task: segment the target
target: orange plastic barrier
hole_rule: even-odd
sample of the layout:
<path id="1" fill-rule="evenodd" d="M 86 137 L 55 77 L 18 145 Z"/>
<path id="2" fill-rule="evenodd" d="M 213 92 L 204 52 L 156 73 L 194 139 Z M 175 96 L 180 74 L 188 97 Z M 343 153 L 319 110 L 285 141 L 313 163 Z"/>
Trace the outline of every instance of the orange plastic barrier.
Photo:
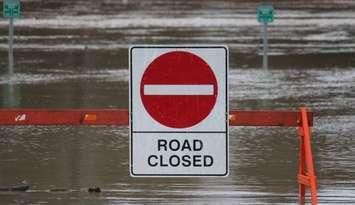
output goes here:
<path id="1" fill-rule="evenodd" d="M 300 108 L 301 115 L 301 119 L 299 127 L 299 141 L 300 139 L 299 148 L 299 171 L 298 175 L 299 191 L 299 201 L 301 205 L 305 204 L 305 190 L 306 186 L 310 188 L 311 196 L 311 201 L 312 205 L 316 205 L 318 202 L 317 195 L 317 191 L 316 178 L 314 170 L 313 160 L 310 137 L 311 137 L 310 131 L 309 120 L 307 114 L 307 108 Z"/>
<path id="2" fill-rule="evenodd" d="M 305 195 L 306 187 L 310 187 L 312 205 L 318 204 L 316 179 L 313 162 L 310 137 L 310 128 L 313 124 L 313 116 L 312 112 L 308 112 L 306 108 L 301 108 L 300 111 L 254 111 L 232 110 L 229 114 L 229 124 L 232 126 L 271 126 L 294 127 L 298 127 L 299 131 L 299 158 L 300 156 L 298 177 L 299 189 L 299 200 L 300 204 L 305 204 Z M 128 125 L 129 119 L 129 114 L 128 110 L 122 109 L 57 109 L 53 110 L 45 109 L 0 109 L 0 125 L 110 125 L 123 126 Z"/>
<path id="3" fill-rule="evenodd" d="M 51 110 L 47 109 L 0 109 L 0 125 L 114 125 L 121 126 L 128 125 L 128 110 L 124 109 L 55 109 Z"/>
<path id="4" fill-rule="evenodd" d="M 128 110 L 122 109 L 0 109 L 0 125 L 116 125 L 121 126 L 128 125 Z M 229 121 L 231 126 L 273 126 L 296 127 L 298 126 L 301 120 L 301 116 L 300 112 L 294 111 L 255 111 L 233 110 L 230 113 Z M 309 125 L 312 126 L 313 120 L 313 116 L 311 112 L 307 112 L 307 116 L 309 120 Z"/>

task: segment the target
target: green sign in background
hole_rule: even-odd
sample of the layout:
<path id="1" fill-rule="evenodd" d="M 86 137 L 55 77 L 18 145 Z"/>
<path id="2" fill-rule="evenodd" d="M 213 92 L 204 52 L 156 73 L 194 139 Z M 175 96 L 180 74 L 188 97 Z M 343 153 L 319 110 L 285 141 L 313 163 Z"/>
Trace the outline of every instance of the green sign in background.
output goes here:
<path id="1" fill-rule="evenodd" d="M 257 14 L 257 18 L 260 23 L 270 23 L 274 21 L 274 10 L 273 6 L 269 5 L 262 5 L 258 7 Z"/>
<path id="2" fill-rule="evenodd" d="M 20 16 L 20 0 L 4 0 L 3 5 L 3 16 L 6 18 L 16 18 Z"/>

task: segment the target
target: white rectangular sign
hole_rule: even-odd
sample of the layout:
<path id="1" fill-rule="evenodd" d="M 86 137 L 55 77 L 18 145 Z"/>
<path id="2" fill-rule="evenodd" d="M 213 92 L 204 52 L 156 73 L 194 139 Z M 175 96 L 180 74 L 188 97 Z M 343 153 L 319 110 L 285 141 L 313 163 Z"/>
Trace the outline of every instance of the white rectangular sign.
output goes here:
<path id="1" fill-rule="evenodd" d="M 227 82 L 228 66 L 228 49 L 224 46 L 132 46 L 129 51 L 130 73 L 130 175 L 136 177 L 152 176 L 163 177 L 214 176 L 228 176 L 228 86 Z"/>

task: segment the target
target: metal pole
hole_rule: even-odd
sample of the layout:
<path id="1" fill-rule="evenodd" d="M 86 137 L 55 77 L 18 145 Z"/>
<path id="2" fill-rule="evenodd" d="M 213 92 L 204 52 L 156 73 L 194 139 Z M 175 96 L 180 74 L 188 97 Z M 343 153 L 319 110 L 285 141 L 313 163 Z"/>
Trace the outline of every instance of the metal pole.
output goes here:
<path id="1" fill-rule="evenodd" d="M 263 68 L 264 70 L 268 70 L 268 55 L 267 57 L 268 53 L 268 36 L 267 23 L 265 23 L 267 22 L 263 23 L 263 52 L 264 50 L 263 57 Z"/>
<path id="2" fill-rule="evenodd" d="M 8 61 L 9 59 L 8 66 L 8 72 L 9 76 L 12 76 L 14 72 L 14 61 L 13 48 L 13 44 L 14 28 L 14 20 L 11 16 L 11 18 L 9 18 L 9 44 Z"/>

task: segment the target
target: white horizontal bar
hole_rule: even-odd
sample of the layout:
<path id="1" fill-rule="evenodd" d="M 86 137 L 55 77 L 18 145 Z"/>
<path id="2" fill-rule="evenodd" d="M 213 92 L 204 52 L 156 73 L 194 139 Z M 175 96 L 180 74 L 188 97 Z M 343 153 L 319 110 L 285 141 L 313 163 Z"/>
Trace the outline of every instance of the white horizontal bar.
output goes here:
<path id="1" fill-rule="evenodd" d="M 160 85 L 152 84 L 146 84 L 148 85 L 144 85 L 144 95 L 213 95 L 214 93 L 214 85 L 212 84 L 194 85 L 178 84 L 174 85 L 168 84 L 158 84 Z"/>

